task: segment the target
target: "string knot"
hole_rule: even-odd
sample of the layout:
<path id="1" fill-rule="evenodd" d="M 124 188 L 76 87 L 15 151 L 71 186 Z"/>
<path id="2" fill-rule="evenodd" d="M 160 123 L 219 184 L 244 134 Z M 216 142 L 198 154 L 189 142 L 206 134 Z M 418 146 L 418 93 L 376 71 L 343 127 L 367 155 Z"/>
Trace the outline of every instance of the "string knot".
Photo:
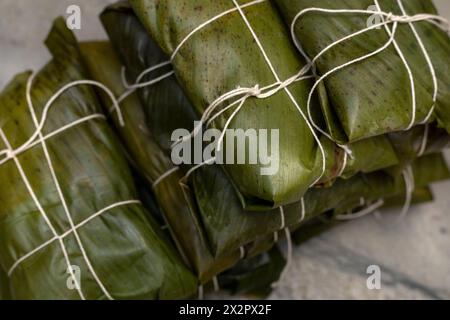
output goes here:
<path id="1" fill-rule="evenodd" d="M 259 96 L 261 94 L 261 90 L 259 86 L 260 85 L 255 85 L 252 89 L 251 87 L 250 93 L 249 91 L 250 95 L 255 96 Z"/>
<path id="2" fill-rule="evenodd" d="M 15 157 L 15 153 L 14 150 L 8 149 L 6 149 L 2 151 L 1 150 L 0 155 L 4 155 L 4 157 L 3 161 L 6 161 L 14 158 Z"/>
<path id="3" fill-rule="evenodd" d="M 353 152 L 349 146 L 345 145 L 337 144 L 339 148 L 343 149 L 346 154 L 352 159 L 354 159 Z"/>

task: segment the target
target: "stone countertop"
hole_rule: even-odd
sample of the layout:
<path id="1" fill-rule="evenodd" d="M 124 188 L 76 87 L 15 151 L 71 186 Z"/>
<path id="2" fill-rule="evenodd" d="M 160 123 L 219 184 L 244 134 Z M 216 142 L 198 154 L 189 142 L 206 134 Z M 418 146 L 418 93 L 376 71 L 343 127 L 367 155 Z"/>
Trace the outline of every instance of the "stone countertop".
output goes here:
<path id="1" fill-rule="evenodd" d="M 450 299 L 450 181 L 433 185 L 433 191 L 436 198 L 435 202 L 414 207 L 402 223 L 394 227 L 387 227 L 371 216 L 338 226 L 295 249 L 292 264 L 277 290 L 270 297 L 274 299 Z M 112 0 L 1 0 L 0 5 L 0 88 L 4 87 L 15 74 L 27 69 L 39 69 L 50 57 L 42 43 L 55 17 L 59 15 L 65 15 L 66 8 L 72 4 L 80 5 L 82 12 L 82 28 L 77 34 L 81 40 L 106 38 L 106 36 L 96 15 Z M 378 265 L 381 269 L 382 278 L 380 290 L 369 290 L 366 285 L 367 275 L 366 270 L 369 265 Z M 436 0 L 440 13 L 450 19 L 450 2 L 446 0 Z M 385 224 L 394 217 L 390 215 L 385 217 Z"/>

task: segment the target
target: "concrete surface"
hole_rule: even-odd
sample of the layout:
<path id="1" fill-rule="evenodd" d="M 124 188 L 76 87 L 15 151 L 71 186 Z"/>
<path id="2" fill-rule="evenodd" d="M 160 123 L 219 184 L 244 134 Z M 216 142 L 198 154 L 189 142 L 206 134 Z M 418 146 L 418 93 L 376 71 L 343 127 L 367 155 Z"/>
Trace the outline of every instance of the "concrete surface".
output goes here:
<path id="1" fill-rule="evenodd" d="M 293 264 L 277 290 L 272 294 L 271 299 L 438 299 L 450 299 L 450 182 L 436 184 L 433 188 L 436 199 L 435 203 L 418 206 L 412 209 L 405 221 L 396 227 L 386 228 L 371 216 L 340 226 L 316 238 L 295 250 Z M 82 39 L 97 39 L 106 37 L 96 15 L 112 0 L 1 0 L 0 8 L 0 89 L 6 84 L 14 74 L 29 68 L 39 69 L 50 57 L 42 44 L 54 17 L 64 14 L 68 5 L 77 4 L 82 8 L 82 28 L 77 34 Z M 366 268 L 370 265 L 380 265 L 382 276 L 382 290 L 369 290 L 366 286 Z M 450 2 L 446 0 L 436 1 L 442 15 L 450 19 Z"/>

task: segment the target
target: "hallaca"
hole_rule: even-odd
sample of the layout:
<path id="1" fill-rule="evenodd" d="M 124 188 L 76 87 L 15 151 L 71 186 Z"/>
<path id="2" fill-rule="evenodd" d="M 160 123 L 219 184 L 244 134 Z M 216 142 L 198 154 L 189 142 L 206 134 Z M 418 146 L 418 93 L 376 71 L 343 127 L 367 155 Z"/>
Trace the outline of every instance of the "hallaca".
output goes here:
<path id="1" fill-rule="evenodd" d="M 180 176 L 175 173 L 153 188 L 170 230 L 181 251 L 193 267 L 202 283 L 209 281 L 215 275 L 227 269 L 244 256 L 252 257 L 271 248 L 274 242 L 273 233 L 283 228 L 282 224 L 291 225 L 296 224 L 301 214 L 299 204 L 293 205 L 293 210 L 287 211 L 284 223 L 282 215 L 269 212 L 251 215 L 244 212 L 233 190 L 221 168 L 210 166 L 201 169 L 194 175 L 199 177 L 198 198 L 193 197 L 179 184 Z M 125 126 L 121 127 L 117 122 L 117 127 L 127 148 L 130 160 L 151 183 L 163 174 L 168 168 L 168 160 L 160 161 L 165 157 L 161 147 L 155 141 L 151 128 L 143 115 L 143 109 L 135 95 L 131 95 L 121 105 Z M 120 65 L 115 57 L 111 46 L 104 42 L 81 43 L 83 55 L 93 78 L 106 84 L 119 95 L 124 89 L 120 80 Z M 213 195 L 204 194 L 209 187 Z M 210 207 L 216 200 L 222 204 Z M 270 234 L 269 242 L 262 236 Z M 206 208 L 206 214 L 202 211 L 196 208 Z M 141 134 L 142 130 L 146 132 L 145 136 Z"/>
<path id="2" fill-rule="evenodd" d="M 192 213 L 186 214 L 194 225 L 203 226 L 205 230 L 197 228 L 202 237 L 208 240 L 207 248 L 211 248 L 215 258 L 235 250 L 246 251 L 242 247 L 247 245 L 260 235 L 271 234 L 288 226 L 298 223 L 302 216 L 300 202 L 289 207 L 283 214 L 269 211 L 251 215 L 243 211 L 233 189 L 224 172 L 216 166 L 209 166 L 192 173 L 192 183 L 186 195 L 192 205 L 187 208 Z M 144 149 L 151 150 L 155 148 L 155 142 L 169 153 L 170 145 L 170 132 L 187 119 L 185 126 L 189 126 L 194 119 L 186 99 L 179 99 L 184 96 L 176 89 L 176 79 L 169 78 L 139 91 L 142 103 L 142 109 L 135 112 L 141 115 L 133 117 L 140 122 L 133 122 L 119 129 L 127 141 L 132 137 L 139 137 L 139 133 L 132 135 L 123 131 L 147 132 L 148 144 L 141 140 L 142 144 L 139 148 L 134 141 L 127 144 L 133 162 L 137 163 L 143 173 L 153 184 L 158 196 L 162 184 L 168 185 L 180 193 L 188 188 L 180 188 L 178 182 L 181 178 L 174 172 L 171 178 L 159 179 L 169 167 L 163 167 L 158 170 L 151 169 L 159 162 L 149 159 L 143 160 Z M 146 59 L 158 63 L 158 51 L 149 49 L 153 45 L 133 14 L 124 3 L 108 8 L 102 15 L 102 20 L 115 46 L 131 72 L 140 72 Z M 86 56 L 95 79 L 106 83 L 113 88 L 121 87 L 119 75 L 120 67 L 114 60 L 107 44 L 90 44 L 90 52 Z M 197 252 L 201 252 L 203 247 L 192 248 L 194 233 L 180 235 L 176 232 L 184 232 L 179 219 L 184 219 L 184 214 L 170 208 L 165 202 L 170 201 L 160 196 L 161 205 L 164 209 L 171 228 L 174 232 L 174 238 L 182 238 L 179 242 L 191 256 Z M 130 106 L 132 100 L 124 100 L 122 108 L 126 118 L 128 113 L 137 109 L 136 105 Z M 200 261 L 191 258 L 199 271 L 205 269 L 200 267 Z M 119 89 L 115 94 L 121 94 L 124 89 Z M 101 55 L 103 59 L 99 63 Z"/>
<path id="3" fill-rule="evenodd" d="M 169 62 L 173 65 L 175 74 L 203 121 L 215 123 L 221 130 L 232 128 L 242 129 L 253 128 L 276 128 L 280 130 L 280 169 L 275 175 L 267 176 L 255 173 L 261 166 L 243 165 L 225 165 L 227 171 L 239 193 L 243 196 L 244 207 L 251 209 L 255 202 L 262 206 L 273 207 L 299 200 L 310 184 L 300 178 L 305 176 L 306 169 L 309 178 L 320 176 L 313 183 L 323 182 L 330 170 L 337 175 L 344 173 L 349 156 L 353 154 L 352 146 L 331 145 L 326 136 L 318 137 L 311 126 L 317 117 L 319 105 L 310 94 L 312 85 L 304 70 L 308 70 L 309 64 L 302 68 L 303 63 L 300 54 L 294 57 L 288 35 L 271 4 L 265 1 L 225 1 L 190 4 L 161 1 L 157 3 L 150 1 L 130 1 L 137 14 L 153 38 L 170 58 L 160 64 L 166 66 Z M 305 143 L 312 140 L 315 147 L 314 166 L 305 161 L 305 154 L 311 155 L 310 147 L 301 146 L 301 153 L 296 147 L 297 143 Z M 297 117 L 288 116 L 289 122 L 283 114 L 287 104 L 297 111 Z M 256 81 L 267 83 L 271 77 L 279 80 L 266 87 Z M 302 134 L 296 134 L 296 141 L 292 144 L 292 136 L 299 127 L 303 128 Z M 198 12 L 180 17 L 179 10 Z M 212 66 L 220 71 L 215 70 L 214 79 L 210 78 Z M 304 104 L 313 105 L 306 111 L 301 108 Z M 307 79 L 298 76 L 297 72 L 304 72 Z M 384 148 L 384 156 L 389 157 L 388 148 Z M 283 124 L 277 124 L 278 119 L 283 117 Z M 143 74 L 153 69 L 147 68 Z M 238 87 L 234 91 L 233 83 Z M 277 195 L 284 198 L 277 200 Z"/>
<path id="4" fill-rule="evenodd" d="M 279 210 L 251 214 L 243 211 L 225 174 L 216 166 L 202 167 L 192 174 L 192 183 L 186 193 L 186 187 L 180 188 L 178 182 L 181 178 L 176 170 L 164 179 L 159 179 L 166 172 L 170 172 L 169 157 L 163 162 L 155 156 L 163 150 L 170 155 L 170 133 L 180 127 L 189 128 L 195 119 L 195 114 L 191 110 L 189 102 L 178 87 L 176 81 L 170 74 L 166 78 L 151 85 L 145 84 L 145 78 L 142 86 L 136 87 L 142 102 L 140 107 L 132 94 L 123 101 L 122 108 L 128 125 L 117 128 L 122 134 L 130 154 L 131 159 L 154 186 L 174 237 L 199 274 L 201 279 L 209 279 L 204 272 L 213 266 L 206 263 L 207 254 L 198 256 L 210 248 L 214 257 L 226 256 L 250 243 L 260 235 L 273 233 L 286 227 L 298 224 L 304 216 L 301 202 L 286 207 L 280 215 Z M 115 47 L 132 78 L 136 78 L 146 67 L 163 62 L 165 58 L 147 35 L 126 3 L 119 3 L 108 8 L 102 15 L 102 20 Z M 117 95 L 121 95 L 125 91 L 119 78 L 120 66 L 111 52 L 113 51 L 107 44 L 94 43 L 84 46 L 88 62 L 93 77 L 113 88 Z M 385 153 L 380 147 L 379 157 L 363 157 L 364 152 L 376 150 L 377 142 L 367 141 L 362 146 L 361 153 L 355 153 L 355 158 L 366 159 L 366 163 L 375 162 L 384 155 L 388 157 L 392 149 L 389 144 L 384 144 Z M 181 211 L 181 205 L 174 210 L 170 200 L 161 191 L 161 185 L 167 186 L 174 190 L 171 194 L 184 192 L 188 202 Z M 193 230 L 188 224 L 198 226 L 195 233 L 183 233 L 183 229 Z M 165 75 L 165 71 L 151 75 L 155 78 Z M 206 244 L 194 247 L 193 243 L 199 243 L 199 239 Z M 178 204 L 184 201 L 183 197 L 178 196 Z M 320 214 L 321 210 L 313 210 L 313 214 Z M 385 161 L 386 166 L 396 161 Z"/>
<path id="5" fill-rule="evenodd" d="M 172 132 L 179 128 L 192 129 L 193 123 L 200 118 L 195 113 L 189 101 L 184 95 L 183 91 L 172 77 L 173 73 L 170 69 L 152 70 L 152 66 L 162 65 L 169 58 L 156 46 L 151 38 L 145 35 L 143 28 L 136 20 L 127 2 L 122 2 L 108 8 L 102 16 L 103 21 L 111 39 L 123 61 L 127 69 L 127 73 L 131 79 L 140 78 L 141 83 L 131 87 L 138 90 L 146 109 L 147 121 L 151 121 L 148 126 L 155 127 L 160 138 L 156 137 L 159 142 L 165 149 L 169 150 L 171 142 L 170 137 Z M 347 157 L 342 150 L 326 139 L 321 140 L 328 156 L 326 172 L 321 182 L 324 183 L 332 180 L 341 175 L 346 177 L 350 177 L 358 172 L 372 172 L 398 163 L 398 159 L 387 137 L 378 137 L 361 142 L 351 144 L 352 157 Z M 245 208 L 250 210 L 267 209 L 265 205 L 255 199 L 245 197 L 242 193 L 237 192 Z M 143 70 L 151 71 L 147 75 L 139 77 Z M 151 116 L 155 113 L 165 113 L 159 117 Z M 367 157 L 366 154 L 372 154 L 372 157 Z M 127 46 L 122 45 L 127 42 Z M 161 131 L 161 127 L 165 129 Z"/>
<path id="6" fill-rule="evenodd" d="M 304 63 L 291 43 L 287 31 L 276 10 L 268 1 L 227 1 L 175 2 L 155 1 L 130 1 L 136 13 L 154 40 L 162 49 L 173 67 L 176 76 L 202 122 L 209 122 L 222 131 L 230 129 L 245 130 L 279 130 L 279 157 L 273 160 L 277 162 L 277 171 L 270 175 L 262 174 L 264 167 L 261 163 L 238 165 L 226 163 L 224 166 L 236 189 L 242 197 L 244 207 L 248 209 L 277 207 L 300 200 L 310 186 L 320 182 L 329 172 L 336 177 L 344 168 L 346 153 L 333 143 L 316 135 L 306 116 L 304 107 L 311 84 L 309 77 L 286 85 L 283 81 L 291 77 L 304 67 Z M 389 166 L 396 163 L 395 155 L 390 154 L 385 137 L 374 142 L 385 152 L 377 159 L 387 161 Z M 224 153 L 236 151 L 227 149 L 227 143 L 223 142 Z M 237 99 L 227 99 L 228 95 Z"/>
<path id="7" fill-rule="evenodd" d="M 45 43 L 53 58 L 38 73 L 26 72 L 17 75 L 0 95 L 0 299 L 200 299 L 210 292 L 222 290 L 255 298 L 266 298 L 292 266 L 294 241 L 297 245 L 339 224 L 372 214 L 390 227 L 403 220 L 412 205 L 433 200 L 431 183 L 450 179 L 450 173 L 442 152 L 450 143 L 448 21 L 438 16 L 431 0 L 315 0 L 225 0 L 209 1 L 129 0 L 108 6 L 99 16 L 110 41 L 78 42 L 61 17 L 56 20 Z M 381 209 L 396 208 L 397 216 L 384 219 Z"/>
<path id="8" fill-rule="evenodd" d="M 320 98 L 320 104 L 326 123 L 326 131 L 337 141 L 344 144 L 353 141 L 390 132 L 409 129 L 419 124 L 430 123 L 436 120 L 439 126 L 450 132 L 450 51 L 449 26 L 446 20 L 438 16 L 431 0 L 302 0 L 295 1 L 285 0 L 274 0 L 283 16 L 292 38 L 301 54 L 314 66 L 314 73 L 316 80 L 315 88 Z M 316 109 L 316 105 L 310 104 L 310 109 Z"/>
<path id="9" fill-rule="evenodd" d="M 63 19 L 57 19 L 46 41 L 53 58 L 38 74 L 23 73 L 16 76 L 0 95 L 0 155 L 0 202 L 0 260 L 3 271 L 7 273 L 12 297 L 16 299 L 170 299 L 191 297 L 197 291 L 197 282 L 177 253 L 160 232 L 160 228 L 139 201 L 132 177 L 118 140 L 107 123 L 91 86 L 100 87 L 109 92 L 103 85 L 89 81 L 74 36 L 67 28 Z M 121 118 L 118 108 L 115 116 Z"/>

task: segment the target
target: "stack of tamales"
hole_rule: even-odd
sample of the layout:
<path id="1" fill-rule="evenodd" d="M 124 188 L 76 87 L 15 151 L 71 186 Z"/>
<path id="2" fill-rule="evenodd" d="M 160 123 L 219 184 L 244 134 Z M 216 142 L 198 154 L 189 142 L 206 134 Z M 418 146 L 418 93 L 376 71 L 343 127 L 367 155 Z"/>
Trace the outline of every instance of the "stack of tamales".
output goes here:
<path id="1" fill-rule="evenodd" d="M 367 9 L 373 1 L 249 0 L 192 1 L 132 0 L 107 7 L 99 16 L 110 40 L 78 43 L 61 18 L 57 19 L 45 43 L 54 57 L 38 74 L 18 74 L 0 95 L 0 231 L 0 298 L 27 299 L 173 299 L 201 297 L 206 290 L 225 289 L 232 293 L 263 297 L 269 294 L 273 283 L 278 281 L 288 258 L 276 245 L 285 238 L 290 243 L 292 234 L 298 244 L 338 223 L 363 216 L 383 207 L 399 207 L 405 214 L 410 205 L 433 200 L 429 184 L 450 178 L 442 151 L 450 143 L 450 39 L 435 21 L 404 19 L 422 13 L 437 14 L 430 0 L 376 0 L 379 10 L 394 13 L 380 18 L 393 20 L 342 42 L 338 40 L 367 27 Z M 261 156 L 250 162 L 250 151 L 231 141 L 196 136 L 213 127 L 220 135 L 232 130 L 243 133 L 276 130 L 278 139 L 265 146 L 272 164 Z M 217 162 L 219 155 L 240 154 L 247 160 L 242 163 Z M 213 159 L 197 158 L 196 147 L 207 155 L 208 142 L 214 142 Z M 327 75 L 329 71 L 375 51 L 369 56 Z M 194 149 L 192 154 L 177 153 L 181 145 Z M 336 14 L 335 9 L 348 9 L 347 14 Z M 334 42 L 338 42 L 322 55 L 321 51 Z M 402 24 L 391 17 L 404 17 Z M 309 11 L 313 7 L 330 11 Z"/>

